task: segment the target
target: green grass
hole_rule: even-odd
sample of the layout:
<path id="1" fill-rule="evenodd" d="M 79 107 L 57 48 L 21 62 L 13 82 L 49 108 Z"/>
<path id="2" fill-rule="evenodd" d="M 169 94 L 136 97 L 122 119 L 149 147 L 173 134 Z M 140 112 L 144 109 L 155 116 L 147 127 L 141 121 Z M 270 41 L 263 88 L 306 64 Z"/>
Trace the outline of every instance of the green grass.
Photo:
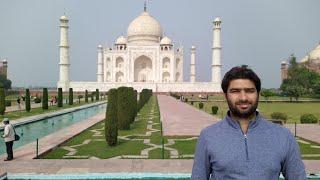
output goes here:
<path id="1" fill-rule="evenodd" d="M 175 141 L 175 144 L 171 146 L 169 146 L 169 147 L 177 149 L 179 153 L 179 155 L 187 155 L 194 154 L 195 152 L 196 145 L 197 143 L 197 139 L 193 140 L 191 140 Z"/>
<path id="2" fill-rule="evenodd" d="M 162 149 L 158 149 L 160 148 L 156 149 L 155 149 L 149 152 L 149 159 L 162 159 Z M 169 159 L 170 157 L 170 152 L 168 150 L 164 150 L 164 159 Z"/>
<path id="3" fill-rule="evenodd" d="M 300 123 L 300 116 L 305 113 L 309 113 L 314 114 L 319 120 L 320 118 L 320 103 L 295 103 L 277 102 L 271 103 L 259 102 L 258 109 L 264 117 L 272 119 L 271 118 L 271 113 L 276 112 L 282 112 L 286 114 L 287 114 L 288 118 L 287 123 L 293 123 L 295 122 Z M 214 106 L 218 106 L 219 108 L 217 116 L 222 119 L 226 114 L 228 110 L 228 106 L 226 102 L 204 102 L 204 106 L 203 110 L 208 113 L 212 115 L 211 107 Z M 199 102 L 194 102 L 193 106 L 199 109 L 199 105 L 198 107 Z M 189 101 L 188 104 L 192 104 Z"/>

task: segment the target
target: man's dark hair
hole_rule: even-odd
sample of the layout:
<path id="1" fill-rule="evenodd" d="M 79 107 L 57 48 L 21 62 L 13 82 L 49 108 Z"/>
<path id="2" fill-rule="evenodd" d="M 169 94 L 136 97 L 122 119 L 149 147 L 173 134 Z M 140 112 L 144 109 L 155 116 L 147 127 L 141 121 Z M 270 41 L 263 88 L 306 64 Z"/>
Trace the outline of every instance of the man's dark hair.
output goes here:
<path id="1" fill-rule="evenodd" d="M 253 70 L 252 70 L 245 65 L 241 66 L 234 67 L 226 73 L 222 81 L 221 86 L 222 89 L 224 93 L 227 93 L 227 90 L 231 81 L 237 79 L 247 79 L 252 81 L 255 85 L 257 92 L 259 93 L 261 89 L 261 83 L 260 79 Z"/>

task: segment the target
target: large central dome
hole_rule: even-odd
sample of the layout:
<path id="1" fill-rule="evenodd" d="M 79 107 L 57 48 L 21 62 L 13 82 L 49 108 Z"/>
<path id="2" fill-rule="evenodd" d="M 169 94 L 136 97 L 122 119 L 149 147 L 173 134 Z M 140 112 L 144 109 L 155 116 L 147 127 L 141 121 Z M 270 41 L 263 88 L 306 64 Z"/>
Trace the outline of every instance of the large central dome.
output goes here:
<path id="1" fill-rule="evenodd" d="M 130 43 L 134 42 L 135 43 L 147 43 L 145 42 L 159 43 L 163 33 L 160 23 L 146 12 L 142 12 L 140 15 L 131 22 L 127 30 L 128 42 Z"/>

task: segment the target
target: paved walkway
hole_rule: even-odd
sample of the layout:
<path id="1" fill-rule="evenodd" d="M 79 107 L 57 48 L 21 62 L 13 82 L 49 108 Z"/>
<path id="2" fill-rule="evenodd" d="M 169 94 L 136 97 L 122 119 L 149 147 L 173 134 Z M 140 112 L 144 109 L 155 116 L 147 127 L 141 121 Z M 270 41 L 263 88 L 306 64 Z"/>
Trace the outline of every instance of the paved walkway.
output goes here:
<path id="1" fill-rule="evenodd" d="M 318 124 L 297 124 L 297 129 L 296 134 L 298 137 L 302 137 L 302 138 L 310 140 L 319 144 L 320 144 L 320 125 Z M 285 124 L 285 128 L 286 127 L 294 134 L 295 129 L 295 125 L 293 124 Z M 320 153 L 320 150 L 319 151 Z"/>
<path id="2" fill-rule="evenodd" d="M 199 136 L 201 129 L 206 127 L 217 122 L 219 119 L 203 111 L 197 109 L 186 103 L 181 102 L 174 98 L 170 96 L 162 95 L 158 95 L 158 101 L 159 105 L 160 113 L 163 129 L 164 136 Z"/>
<path id="3" fill-rule="evenodd" d="M 37 159 L 33 160 L 29 160 L 17 161 L 5 162 L 1 161 L 0 163 L 1 171 L 5 172 L 14 173 L 43 173 L 50 174 L 77 173 L 102 173 L 125 172 L 147 172 L 170 173 L 191 173 L 193 162 L 193 160 L 157 160 L 135 159 L 114 159 L 96 160 L 88 159 L 66 160 L 52 160 Z M 320 161 L 309 160 L 305 160 L 304 162 L 307 168 L 307 173 L 319 173 L 320 169 Z"/>

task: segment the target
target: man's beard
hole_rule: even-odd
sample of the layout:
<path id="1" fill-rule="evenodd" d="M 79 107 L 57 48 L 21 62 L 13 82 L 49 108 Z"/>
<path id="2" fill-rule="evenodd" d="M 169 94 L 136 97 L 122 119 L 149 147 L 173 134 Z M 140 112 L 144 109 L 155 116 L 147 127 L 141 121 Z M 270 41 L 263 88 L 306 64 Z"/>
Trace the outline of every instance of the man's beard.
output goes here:
<path id="1" fill-rule="evenodd" d="M 232 102 L 229 102 L 231 101 L 227 99 L 227 104 L 228 102 L 229 109 L 233 115 L 234 116 L 240 118 L 245 118 L 243 119 L 251 117 L 256 111 L 258 104 L 258 97 L 256 101 L 251 103 L 252 102 L 246 101 L 241 101 L 241 100 L 235 103 L 235 105 L 232 104 Z M 238 108 L 236 106 L 239 104 L 244 104 L 242 103 L 249 104 L 250 104 L 251 107 L 248 110 L 242 111 Z"/>

